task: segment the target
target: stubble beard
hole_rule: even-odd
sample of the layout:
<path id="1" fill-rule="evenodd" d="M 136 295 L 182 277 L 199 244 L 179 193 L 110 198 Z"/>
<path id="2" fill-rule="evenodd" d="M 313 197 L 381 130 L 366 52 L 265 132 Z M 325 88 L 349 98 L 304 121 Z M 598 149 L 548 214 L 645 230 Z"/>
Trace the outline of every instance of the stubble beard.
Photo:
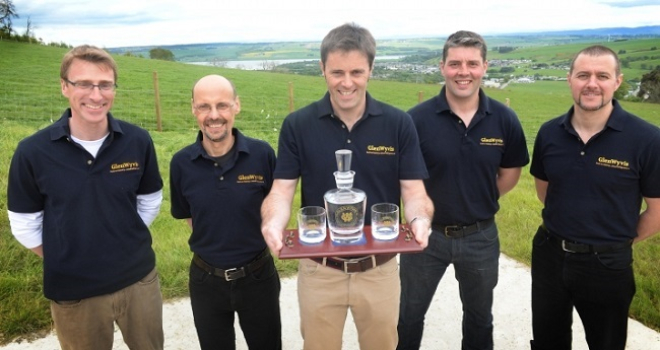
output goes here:
<path id="1" fill-rule="evenodd" d="M 601 109 L 609 103 L 612 101 L 610 100 L 606 102 L 604 96 L 601 96 L 601 102 L 599 105 L 593 106 L 589 106 L 585 104 L 582 103 L 582 96 L 580 96 L 578 100 L 575 101 L 580 108 L 585 111 L 597 111 Z"/>
<path id="2" fill-rule="evenodd" d="M 220 135 L 216 137 L 214 137 L 207 131 L 205 131 L 204 134 L 207 139 L 212 142 L 222 142 L 227 139 L 228 135 L 228 131 L 226 131 Z"/>

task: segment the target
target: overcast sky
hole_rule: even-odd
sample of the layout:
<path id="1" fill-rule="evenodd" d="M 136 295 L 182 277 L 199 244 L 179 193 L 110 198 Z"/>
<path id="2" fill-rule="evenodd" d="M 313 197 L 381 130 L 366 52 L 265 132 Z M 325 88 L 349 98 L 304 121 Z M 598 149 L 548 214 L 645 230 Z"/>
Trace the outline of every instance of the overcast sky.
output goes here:
<path id="1" fill-rule="evenodd" d="M 20 17 L 13 20 L 14 28 L 23 35 L 29 15 L 36 37 L 46 42 L 64 42 L 72 45 L 89 44 L 108 48 L 130 46 L 163 45 L 221 42 L 320 41 L 330 29 L 347 22 L 354 22 L 369 29 L 377 39 L 405 37 L 444 37 L 460 29 L 475 31 L 483 35 L 557 30 L 660 25 L 660 0 L 398 0 L 348 0 L 338 1 L 291 0 L 113 0 L 12 0 Z"/>

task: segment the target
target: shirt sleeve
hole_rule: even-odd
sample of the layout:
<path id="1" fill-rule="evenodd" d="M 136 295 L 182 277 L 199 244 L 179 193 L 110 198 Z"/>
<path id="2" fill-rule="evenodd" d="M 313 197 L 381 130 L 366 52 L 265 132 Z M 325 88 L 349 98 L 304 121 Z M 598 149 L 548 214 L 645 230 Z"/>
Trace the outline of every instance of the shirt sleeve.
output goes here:
<path id="1" fill-rule="evenodd" d="M 137 195 L 137 210 L 139 215 L 145 224 L 146 226 L 150 226 L 157 216 L 159 212 L 163 197 L 162 190 L 149 194 Z"/>
<path id="2" fill-rule="evenodd" d="M 176 219 L 186 219 L 192 217 L 189 204 L 183 195 L 181 185 L 181 178 L 182 176 L 179 164 L 180 160 L 185 158 L 177 152 L 172 158 L 170 162 L 170 180 L 169 178 L 170 186 L 170 214 Z"/>
<path id="3" fill-rule="evenodd" d="M 145 150 L 145 156 L 144 161 L 145 167 L 145 171 L 141 180 L 137 194 L 151 194 L 163 189 L 163 181 L 159 171 L 157 156 L 153 142 L 149 136 L 149 141 Z"/>
<path id="4" fill-rule="evenodd" d="M 656 132 L 656 137 L 649 143 L 647 155 L 644 158 L 644 166 L 642 170 L 640 182 L 641 186 L 641 192 L 644 197 L 651 198 L 660 198 L 660 181 L 657 180 L 660 178 L 660 132 Z"/>
<path id="5" fill-rule="evenodd" d="M 517 116 L 514 112 L 511 112 L 509 129 L 507 137 L 507 143 L 502 161 L 500 167 L 505 168 L 513 168 L 522 167 L 528 164 L 530 160 L 525 135 L 521 124 Z"/>
<path id="6" fill-rule="evenodd" d="M 42 238 L 43 236 L 43 218 L 44 212 L 42 211 L 31 213 L 18 213 L 8 210 L 8 215 L 10 223 L 10 227 L 13 235 L 24 247 L 31 249 L 40 246 L 43 242 Z"/>
<path id="7" fill-rule="evenodd" d="M 543 126 L 537 134 L 534 145 L 532 159 L 530 167 L 530 174 L 536 178 L 544 181 L 548 181 L 548 179 L 544 169 L 542 160 L 543 154 L 542 136 Z"/>
<path id="8" fill-rule="evenodd" d="M 400 168 L 399 179 L 404 180 L 417 180 L 426 179 L 429 177 L 428 172 L 422 153 L 420 146 L 419 138 L 412 118 L 408 113 L 402 112 L 400 128 L 400 151 L 399 156 Z"/>
<path id="9" fill-rule="evenodd" d="M 274 179 L 297 179 L 300 175 L 301 171 L 300 160 L 300 156 L 298 150 L 297 140 L 295 136 L 295 129 L 298 128 L 294 115 L 289 115 L 283 122 L 280 133 L 278 143 L 277 161 L 274 172 Z"/>
<path id="10" fill-rule="evenodd" d="M 12 158 L 9 169 L 7 191 L 7 208 L 13 212 L 22 213 L 35 213 L 44 210 L 44 197 L 42 194 L 37 182 L 34 177 L 33 160 L 20 142 Z"/>

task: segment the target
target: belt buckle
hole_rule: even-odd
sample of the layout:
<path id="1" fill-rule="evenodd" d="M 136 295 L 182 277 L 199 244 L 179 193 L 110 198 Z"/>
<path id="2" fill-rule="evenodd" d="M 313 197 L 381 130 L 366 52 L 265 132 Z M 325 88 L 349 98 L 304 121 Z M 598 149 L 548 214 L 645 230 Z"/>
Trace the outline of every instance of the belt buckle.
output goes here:
<path id="1" fill-rule="evenodd" d="M 561 240 L 561 246 L 563 251 L 571 253 L 577 253 L 577 252 L 566 247 L 566 240 Z"/>
<path id="2" fill-rule="evenodd" d="M 232 269 L 225 270 L 224 273 L 224 277 L 226 281 L 232 281 L 237 279 L 241 277 L 240 276 L 236 276 L 238 272 L 242 270 L 242 267 L 240 270 L 237 268 L 230 268 Z"/>
<path id="3" fill-rule="evenodd" d="M 452 225 L 450 226 L 445 226 L 444 229 L 444 233 L 446 237 L 452 237 L 449 235 L 449 231 L 458 231 L 459 229 L 463 230 L 462 229 L 459 225 Z"/>
<path id="4" fill-rule="evenodd" d="M 372 268 L 377 266 L 375 255 L 371 255 L 367 258 L 357 259 L 353 259 L 345 260 L 343 266 L 344 267 L 343 272 L 350 275 L 350 274 L 354 274 L 359 272 L 363 272 L 364 271 L 350 272 L 348 270 L 348 265 L 351 264 L 359 264 L 363 261 L 369 258 L 371 259 L 372 263 Z"/>

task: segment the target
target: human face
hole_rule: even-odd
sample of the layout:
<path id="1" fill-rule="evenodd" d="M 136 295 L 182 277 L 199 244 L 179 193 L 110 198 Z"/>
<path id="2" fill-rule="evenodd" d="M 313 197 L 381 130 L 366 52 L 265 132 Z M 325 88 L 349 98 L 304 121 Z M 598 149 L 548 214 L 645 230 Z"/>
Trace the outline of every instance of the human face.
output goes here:
<path id="1" fill-rule="evenodd" d="M 112 106 L 115 96 L 116 90 L 104 91 L 95 86 L 90 90 L 85 90 L 79 87 L 76 87 L 64 80 L 61 80 L 61 90 L 63 95 L 69 99 L 69 103 L 72 113 L 72 117 L 71 122 L 84 128 L 87 127 L 97 126 L 107 122 L 107 115 Z M 90 82 L 93 84 L 99 84 L 105 82 L 109 82 L 114 83 L 114 72 L 108 67 L 78 59 L 74 59 L 69 69 L 67 79 L 72 82 L 76 83 L 83 82 Z"/>
<path id="2" fill-rule="evenodd" d="M 482 79 L 486 73 L 488 64 L 482 58 L 480 49 L 471 47 L 453 47 L 448 49 L 446 59 L 440 63 L 441 72 L 445 79 L 446 92 L 448 100 L 462 100 L 474 98 L 478 98 L 478 94 Z"/>
<path id="3" fill-rule="evenodd" d="M 575 59 L 573 66 L 573 71 L 569 73 L 567 78 L 571 91 L 575 107 L 587 111 L 595 111 L 599 110 L 605 106 L 610 105 L 615 92 L 621 84 L 622 78 L 622 74 L 616 75 L 616 62 L 614 57 L 610 55 L 603 55 L 593 56 L 581 54 Z"/>
<path id="4" fill-rule="evenodd" d="M 366 92 L 369 78 L 372 72 L 367 56 L 356 50 L 346 52 L 342 51 L 335 51 L 328 54 L 325 64 L 321 63 L 321 67 L 325 78 L 331 101 L 334 112 L 340 117 L 357 118 L 361 117 L 366 105 Z"/>
<path id="5" fill-rule="evenodd" d="M 240 102 L 238 98 L 234 96 L 234 92 L 229 81 L 219 76 L 208 76 L 199 80 L 194 89 L 194 97 L 192 101 L 192 111 L 196 118 L 198 125 L 204 136 L 204 142 L 221 143 L 230 139 L 236 115 L 240 112 Z"/>

